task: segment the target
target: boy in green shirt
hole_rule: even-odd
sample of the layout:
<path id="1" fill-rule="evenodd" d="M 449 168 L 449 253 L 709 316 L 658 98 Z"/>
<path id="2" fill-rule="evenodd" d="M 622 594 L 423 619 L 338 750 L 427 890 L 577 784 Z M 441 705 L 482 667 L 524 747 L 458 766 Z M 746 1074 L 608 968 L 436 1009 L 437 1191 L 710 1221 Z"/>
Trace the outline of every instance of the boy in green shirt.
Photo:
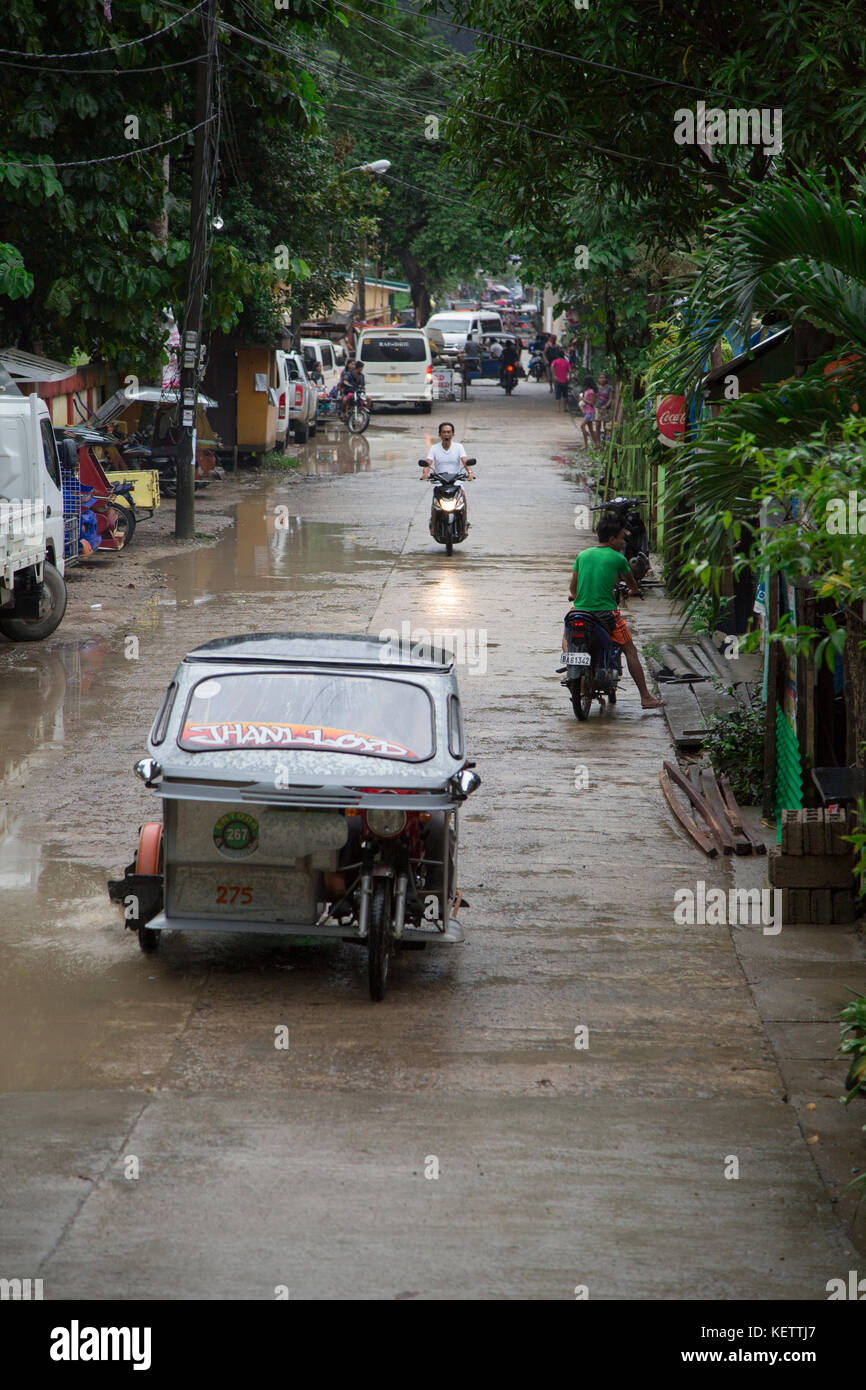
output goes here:
<path id="1" fill-rule="evenodd" d="M 615 587 L 620 576 L 625 579 L 630 593 L 636 594 L 640 592 L 624 554 L 627 531 L 620 522 L 610 517 L 603 517 L 598 528 L 599 545 L 581 552 L 576 558 L 570 582 L 569 597 L 575 609 L 583 612 L 613 614 L 616 620 L 610 638 L 621 646 L 629 671 L 637 686 L 643 709 L 661 708 L 665 701 L 651 696 L 643 668 L 629 630 L 616 606 Z M 562 651 L 566 651 L 566 638 L 563 634 Z"/>

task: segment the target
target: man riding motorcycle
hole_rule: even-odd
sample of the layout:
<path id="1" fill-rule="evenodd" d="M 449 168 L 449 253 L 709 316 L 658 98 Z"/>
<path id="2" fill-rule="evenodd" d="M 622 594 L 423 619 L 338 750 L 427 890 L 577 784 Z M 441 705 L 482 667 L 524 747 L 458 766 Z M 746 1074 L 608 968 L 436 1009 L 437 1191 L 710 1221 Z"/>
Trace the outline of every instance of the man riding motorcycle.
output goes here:
<path id="1" fill-rule="evenodd" d="M 500 381 L 502 381 L 506 369 L 509 365 L 516 366 L 519 362 L 520 355 L 515 345 L 511 342 L 506 342 L 503 348 L 500 358 Z"/>
<path id="2" fill-rule="evenodd" d="M 615 589 L 619 577 L 624 578 L 629 592 L 636 595 L 641 592 L 624 554 L 627 532 L 619 518 L 603 516 L 598 527 L 599 544 L 581 552 L 575 561 L 570 582 L 569 597 L 576 611 L 603 614 L 615 620 L 609 638 L 621 648 L 640 695 L 642 709 L 660 709 L 665 702 L 651 695 L 643 668 L 630 632 L 616 604 Z M 562 640 L 562 652 L 568 650 L 565 633 Z"/>

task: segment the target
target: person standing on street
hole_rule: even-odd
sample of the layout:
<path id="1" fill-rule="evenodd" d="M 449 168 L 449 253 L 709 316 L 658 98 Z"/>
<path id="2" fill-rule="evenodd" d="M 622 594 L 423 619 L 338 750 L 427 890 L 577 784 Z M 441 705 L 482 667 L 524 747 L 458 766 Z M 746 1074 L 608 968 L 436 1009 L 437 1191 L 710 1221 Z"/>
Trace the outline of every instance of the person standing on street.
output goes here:
<path id="1" fill-rule="evenodd" d="M 543 350 L 542 355 L 544 358 L 546 366 L 546 373 L 550 391 L 553 392 L 554 386 L 554 382 L 552 370 L 552 361 L 556 358 L 562 355 L 562 349 L 558 346 L 556 334 L 550 334 Z"/>
<path id="2" fill-rule="evenodd" d="M 553 359 L 550 365 L 555 384 L 555 401 L 557 410 L 567 411 L 568 405 L 568 385 L 570 373 L 570 367 L 568 359 L 564 354 Z"/>

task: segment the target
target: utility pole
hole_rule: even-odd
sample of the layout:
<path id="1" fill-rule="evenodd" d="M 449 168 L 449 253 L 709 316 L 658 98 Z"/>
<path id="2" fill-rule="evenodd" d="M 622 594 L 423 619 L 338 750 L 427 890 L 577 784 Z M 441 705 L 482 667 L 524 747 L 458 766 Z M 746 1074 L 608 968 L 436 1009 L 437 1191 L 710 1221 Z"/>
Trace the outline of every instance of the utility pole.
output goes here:
<path id="1" fill-rule="evenodd" d="M 359 318 L 362 323 L 366 320 L 366 290 L 365 267 L 367 245 L 366 236 L 361 240 L 360 247 L 360 255 L 358 281 L 358 294 Z"/>
<path id="2" fill-rule="evenodd" d="M 208 237 L 207 214 L 213 162 L 213 142 L 211 117 L 213 77 L 217 38 L 217 0 L 207 0 L 202 16 L 206 51 L 196 66 L 195 135 L 190 214 L 190 246 L 188 296 L 181 345 L 181 365 L 180 382 L 181 440 L 178 454 L 175 538 L 191 539 L 195 532 L 195 501 L 194 484 L 198 380 L 204 292 L 208 263 Z"/>

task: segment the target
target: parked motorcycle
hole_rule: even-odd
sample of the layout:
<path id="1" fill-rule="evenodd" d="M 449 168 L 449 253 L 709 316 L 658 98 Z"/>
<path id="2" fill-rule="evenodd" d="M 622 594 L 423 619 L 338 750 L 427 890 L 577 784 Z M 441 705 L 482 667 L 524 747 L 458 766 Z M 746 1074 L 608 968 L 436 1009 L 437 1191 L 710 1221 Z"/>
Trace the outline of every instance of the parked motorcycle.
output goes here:
<path id="1" fill-rule="evenodd" d="M 467 477 L 465 470 L 456 479 L 444 478 L 432 470 L 428 480 L 435 486 L 429 528 L 434 540 L 446 547 L 446 554 L 451 555 L 455 544 L 459 544 L 465 539 L 469 528 L 466 496 L 460 480 Z M 466 466 L 476 468 L 476 459 L 466 459 Z M 418 461 L 419 467 L 428 467 L 428 460 L 422 459 Z"/>
<path id="2" fill-rule="evenodd" d="M 618 496 L 595 506 L 591 510 L 612 516 L 628 531 L 624 554 L 629 563 L 635 580 L 639 583 L 646 575 L 650 569 L 649 552 L 649 539 L 640 509 L 643 504 L 641 499 L 630 497 Z M 627 591 L 623 582 L 616 587 L 618 595 L 623 596 Z"/>
<path id="3" fill-rule="evenodd" d="M 532 354 L 527 370 L 528 376 L 537 383 L 545 379 L 546 373 L 546 364 L 542 354 L 539 350 Z"/>
<path id="4" fill-rule="evenodd" d="M 605 699 L 616 705 L 617 687 L 622 674 L 620 646 L 612 640 L 609 634 L 615 620 L 609 615 L 572 610 L 565 616 L 566 650 L 562 660 L 566 670 L 565 677 L 575 715 L 582 722 L 589 716 L 593 699 L 598 699 L 603 710 Z"/>

